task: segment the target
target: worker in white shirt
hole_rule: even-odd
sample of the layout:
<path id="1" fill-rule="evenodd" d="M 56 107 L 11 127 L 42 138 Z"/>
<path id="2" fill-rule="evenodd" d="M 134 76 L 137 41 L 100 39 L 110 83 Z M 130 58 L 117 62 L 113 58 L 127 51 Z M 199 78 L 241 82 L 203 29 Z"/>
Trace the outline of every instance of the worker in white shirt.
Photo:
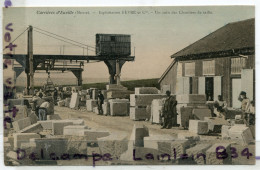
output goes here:
<path id="1" fill-rule="evenodd" d="M 39 119 L 42 120 L 46 120 L 47 115 L 50 105 L 51 104 L 47 101 L 44 102 L 40 105 L 39 109 L 38 113 L 39 111 Z"/>

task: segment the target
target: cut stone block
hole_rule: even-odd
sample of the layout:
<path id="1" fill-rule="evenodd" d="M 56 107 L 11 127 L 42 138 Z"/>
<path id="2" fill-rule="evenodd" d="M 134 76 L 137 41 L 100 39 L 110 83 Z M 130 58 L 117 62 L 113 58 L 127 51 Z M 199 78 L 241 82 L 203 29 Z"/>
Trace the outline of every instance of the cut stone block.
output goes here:
<path id="1" fill-rule="evenodd" d="M 158 150 L 160 149 L 159 147 L 160 143 L 164 143 L 165 142 L 170 143 L 168 142 L 172 142 L 176 139 L 172 136 L 170 135 L 166 135 L 167 134 L 163 135 L 154 135 L 146 137 L 144 137 L 144 147 L 146 148 L 150 148 Z"/>
<path id="2" fill-rule="evenodd" d="M 61 120 L 61 116 L 60 118 L 59 114 L 54 114 L 52 115 L 47 115 L 47 120 Z"/>
<path id="3" fill-rule="evenodd" d="M 165 144 L 163 145 L 165 149 L 165 150 L 162 151 L 165 153 L 167 153 L 171 155 L 176 155 L 176 158 L 180 158 L 181 155 L 186 153 L 186 150 L 191 147 L 194 146 L 195 141 L 189 140 L 185 139 L 187 140 L 176 140 L 172 142 L 167 143 L 163 143 Z M 167 147 L 171 146 L 170 147 L 170 148 Z"/>
<path id="4" fill-rule="evenodd" d="M 94 113 L 99 114 L 99 112 L 98 107 L 94 107 L 93 110 Z"/>
<path id="5" fill-rule="evenodd" d="M 110 91 L 107 91 L 107 99 L 112 99 L 119 98 L 124 99 L 122 98 L 127 98 L 129 99 L 131 94 L 135 94 L 134 93 L 133 91 L 123 90 L 114 90 Z"/>
<path id="6" fill-rule="evenodd" d="M 128 146 L 130 150 L 131 146 L 135 146 L 142 147 L 144 146 L 144 137 L 150 136 L 149 135 L 149 131 L 147 127 L 143 125 L 139 124 L 134 124 L 134 126 L 131 134 L 129 143 Z"/>
<path id="7" fill-rule="evenodd" d="M 236 140 L 237 142 L 238 143 L 243 145 L 247 145 L 251 142 L 255 140 L 254 139 L 251 131 L 249 127 L 241 126 L 240 126 L 234 125 L 236 126 L 232 126 L 228 131 L 228 133 L 230 137 L 232 140 Z"/>
<path id="8" fill-rule="evenodd" d="M 102 104 L 103 114 L 106 115 L 110 115 L 110 103 L 108 102 L 104 102 L 104 104 Z"/>
<path id="9" fill-rule="evenodd" d="M 66 98 L 65 101 L 65 107 L 69 107 L 70 105 L 71 98 Z"/>
<path id="10" fill-rule="evenodd" d="M 35 150 L 33 152 L 37 154 L 38 155 L 43 155 L 41 158 L 41 159 L 48 160 L 54 159 L 58 157 L 59 158 L 61 158 L 62 155 L 67 154 L 68 154 L 67 150 L 68 140 L 67 138 L 43 138 L 39 139 L 30 139 L 30 143 L 35 146 Z"/>
<path id="11" fill-rule="evenodd" d="M 39 132 L 43 131 L 43 128 L 40 123 L 36 123 L 34 124 L 33 124 L 19 131 L 21 133 L 39 133 Z"/>
<path id="12" fill-rule="evenodd" d="M 64 127 L 69 125 L 73 125 L 73 124 L 72 122 L 60 121 L 53 121 L 52 124 L 52 135 L 63 135 L 63 131 Z"/>
<path id="13" fill-rule="evenodd" d="M 194 155 L 194 157 L 193 157 L 195 162 L 199 165 L 203 165 L 206 164 L 206 151 L 213 145 L 209 144 L 199 144 L 195 146 L 186 150 L 186 154 L 190 155 L 188 156 Z M 205 157 L 202 156 L 204 155 Z"/>
<path id="14" fill-rule="evenodd" d="M 15 133 L 14 135 L 13 133 L 14 141 L 14 150 L 18 150 L 16 149 L 21 148 L 21 144 L 24 143 L 29 143 L 30 141 L 30 139 L 35 138 L 41 138 L 39 134 L 33 133 Z"/>
<path id="15" fill-rule="evenodd" d="M 34 112 L 32 112 L 28 117 L 30 118 L 31 122 L 31 124 L 37 123 L 38 119 L 38 118 Z"/>
<path id="16" fill-rule="evenodd" d="M 109 99 L 108 102 L 111 103 L 111 102 L 118 103 L 129 103 L 129 99 Z"/>
<path id="17" fill-rule="evenodd" d="M 221 133 L 221 129 L 222 125 L 229 125 L 229 124 L 225 119 L 216 117 L 204 117 L 204 121 L 207 121 L 208 123 L 209 130 L 216 133 Z"/>
<path id="18" fill-rule="evenodd" d="M 113 116 L 125 116 L 129 115 L 129 103 L 127 102 L 110 102 L 110 115 Z"/>
<path id="19" fill-rule="evenodd" d="M 162 113 L 163 106 L 165 101 L 165 99 L 155 99 L 152 101 L 151 108 L 151 116 L 150 121 L 153 123 L 157 123 L 157 124 L 161 123 L 160 120 L 160 116 Z"/>
<path id="20" fill-rule="evenodd" d="M 229 132 L 229 128 L 230 130 L 231 126 L 225 125 L 223 125 L 221 129 L 221 135 L 222 139 L 230 139 Z"/>
<path id="21" fill-rule="evenodd" d="M 244 113 L 240 110 L 231 108 L 227 108 L 226 111 L 226 119 L 235 119 L 235 116 L 237 115 L 241 115 Z"/>
<path id="22" fill-rule="evenodd" d="M 73 109 L 77 109 L 79 105 L 79 99 L 80 97 L 78 93 L 72 93 L 70 104 L 70 106 L 69 107 Z"/>
<path id="23" fill-rule="evenodd" d="M 127 150 L 128 146 L 128 142 L 127 135 L 126 135 L 119 133 L 113 132 L 115 133 L 110 134 L 109 136 L 103 137 L 97 139 L 98 141 L 98 145 L 102 154 L 110 153 L 111 154 L 113 158 L 119 158 L 121 154 L 122 154 Z"/>
<path id="24" fill-rule="evenodd" d="M 189 126 L 189 120 L 192 119 L 192 115 L 193 107 L 183 107 L 180 109 L 180 113 L 179 111 L 181 118 L 181 126 L 185 128 L 188 128 Z"/>
<path id="25" fill-rule="evenodd" d="M 64 119 L 66 120 L 61 120 L 59 121 L 72 122 L 73 124 L 74 125 L 84 125 L 85 123 L 83 119 Z"/>
<path id="26" fill-rule="evenodd" d="M 176 99 L 178 102 L 179 103 L 194 103 L 192 104 L 199 103 L 204 104 L 206 103 L 206 99 L 205 95 L 195 94 L 184 94 L 182 95 L 176 95 Z"/>
<path id="27" fill-rule="evenodd" d="M 87 155 L 88 151 L 88 144 L 89 142 L 85 136 L 72 136 L 68 137 L 68 139 L 67 148 L 64 149 L 68 151 L 66 152 L 73 156 L 75 154 L 83 154 Z"/>
<path id="28" fill-rule="evenodd" d="M 130 107 L 130 119 L 133 120 L 145 120 L 150 118 L 150 115 L 147 114 L 146 109 L 146 108 Z"/>
<path id="29" fill-rule="evenodd" d="M 135 88 L 135 94 L 158 94 L 159 90 L 155 87 L 139 87 Z"/>
<path id="30" fill-rule="evenodd" d="M 94 129 L 85 129 L 84 131 L 84 135 L 86 136 L 89 141 L 97 141 L 97 138 L 100 138 L 105 137 L 110 135 L 111 134 L 107 131 L 100 130 Z"/>
<path id="31" fill-rule="evenodd" d="M 28 114 L 28 110 L 26 105 L 15 105 L 14 107 L 18 110 L 14 116 L 12 111 L 10 117 L 14 117 L 13 118 L 14 121 L 19 120 L 26 118 Z"/>
<path id="32" fill-rule="evenodd" d="M 24 118 L 13 122 L 13 127 L 15 131 L 19 131 L 25 128 L 26 127 L 30 126 L 31 125 L 31 121 L 29 117 L 25 118 Z"/>
<path id="33" fill-rule="evenodd" d="M 161 99 L 166 97 L 166 95 L 156 94 L 141 94 L 137 95 L 135 94 L 131 94 L 130 97 L 130 106 L 144 106 L 146 107 L 147 105 L 151 105 L 153 100 L 156 99 Z"/>
<path id="34" fill-rule="evenodd" d="M 199 134 L 200 135 L 204 134 L 208 134 L 208 122 L 199 120 L 190 120 L 189 123 L 189 131 L 193 133 Z"/>
<path id="35" fill-rule="evenodd" d="M 60 108 L 61 107 L 65 106 L 65 101 L 63 100 L 59 101 L 58 100 L 57 104 Z"/>
<path id="36" fill-rule="evenodd" d="M 48 130 L 52 129 L 52 126 L 53 120 L 47 120 L 45 121 L 38 121 L 38 123 L 40 123 L 44 130 Z"/>
<path id="37" fill-rule="evenodd" d="M 209 148 L 206 152 L 206 164 L 209 165 L 219 165 L 228 164 L 232 164 L 231 153 L 230 145 L 231 146 L 229 143 L 217 143 L 215 144 Z M 216 149 L 218 149 L 218 152 L 223 152 L 225 148 L 227 155 L 227 158 L 223 159 L 218 159 L 216 156 Z"/>
<path id="38" fill-rule="evenodd" d="M 92 112 L 94 107 L 97 107 L 97 100 L 89 99 L 91 100 L 86 100 L 86 104 L 87 110 L 88 111 Z"/>
<path id="39" fill-rule="evenodd" d="M 83 136 L 84 134 L 84 130 L 88 129 L 88 127 L 84 125 L 73 125 L 71 126 L 65 126 L 64 128 L 63 135 L 70 135 Z"/>
<path id="40" fill-rule="evenodd" d="M 202 120 L 204 120 L 204 117 L 211 117 L 212 115 L 211 114 L 211 110 L 206 108 L 204 109 L 200 109 L 202 108 L 198 109 L 193 109 L 192 113 L 195 119 Z"/>
<path id="41" fill-rule="evenodd" d="M 121 85 L 113 84 L 108 84 L 110 85 L 106 85 L 106 90 L 116 90 L 114 91 L 119 90 L 127 90 L 127 88 Z"/>

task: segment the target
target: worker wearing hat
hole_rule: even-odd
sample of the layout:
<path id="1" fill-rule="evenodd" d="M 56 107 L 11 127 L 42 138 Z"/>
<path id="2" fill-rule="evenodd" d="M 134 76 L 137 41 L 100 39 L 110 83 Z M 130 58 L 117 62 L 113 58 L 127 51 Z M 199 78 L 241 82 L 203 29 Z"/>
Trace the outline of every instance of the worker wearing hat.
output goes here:
<path id="1" fill-rule="evenodd" d="M 171 93 L 170 91 L 166 91 L 167 99 L 165 101 L 163 108 L 162 116 L 164 119 L 162 129 L 165 128 L 169 129 L 173 127 L 171 126 L 177 126 L 177 114 L 176 107 L 177 103 L 176 99 L 172 96 L 171 97 Z"/>

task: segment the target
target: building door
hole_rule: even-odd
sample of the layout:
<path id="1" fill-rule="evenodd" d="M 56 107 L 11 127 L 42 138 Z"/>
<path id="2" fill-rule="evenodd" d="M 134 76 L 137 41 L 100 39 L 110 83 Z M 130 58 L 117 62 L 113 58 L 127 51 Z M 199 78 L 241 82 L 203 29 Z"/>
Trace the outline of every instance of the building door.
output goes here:
<path id="1" fill-rule="evenodd" d="M 239 95 L 241 91 L 241 79 L 234 78 L 233 80 L 232 78 L 232 107 L 235 108 L 239 108 L 241 107 L 241 103 L 238 99 Z"/>
<path id="2" fill-rule="evenodd" d="M 205 80 L 205 93 L 207 101 L 213 101 L 214 97 L 214 81 L 213 77 L 206 77 Z"/>

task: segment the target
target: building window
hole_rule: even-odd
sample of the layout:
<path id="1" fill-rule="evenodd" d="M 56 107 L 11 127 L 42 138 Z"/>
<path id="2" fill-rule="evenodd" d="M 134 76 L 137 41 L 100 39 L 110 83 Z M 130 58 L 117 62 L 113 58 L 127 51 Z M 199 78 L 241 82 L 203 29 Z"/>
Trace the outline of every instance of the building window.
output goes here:
<path id="1" fill-rule="evenodd" d="M 195 76 L 195 62 L 191 62 L 189 63 L 185 63 L 185 76 L 189 76 L 190 77 Z"/>
<path id="2" fill-rule="evenodd" d="M 215 75 L 215 60 L 211 60 L 209 61 L 203 61 L 203 75 Z"/>
<path id="3" fill-rule="evenodd" d="M 241 74 L 241 70 L 246 66 L 246 59 L 244 58 L 240 58 L 240 57 L 238 58 L 231 58 L 231 74 Z"/>
<path id="4" fill-rule="evenodd" d="M 180 62 L 178 62 L 177 69 L 177 77 L 182 77 L 182 63 Z"/>

